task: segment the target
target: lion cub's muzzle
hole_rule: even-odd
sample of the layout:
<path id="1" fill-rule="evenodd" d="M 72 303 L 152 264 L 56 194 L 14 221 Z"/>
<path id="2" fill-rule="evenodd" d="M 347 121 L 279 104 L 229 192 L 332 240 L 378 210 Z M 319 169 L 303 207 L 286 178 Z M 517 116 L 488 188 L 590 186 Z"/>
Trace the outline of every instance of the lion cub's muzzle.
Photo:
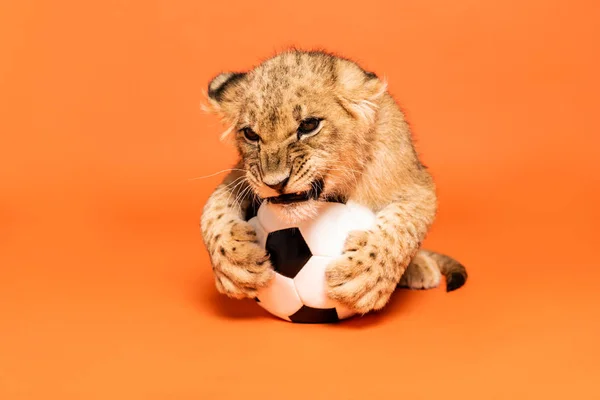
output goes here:
<path id="1" fill-rule="evenodd" d="M 273 204 L 288 204 L 304 202 L 310 200 L 318 200 L 321 196 L 323 192 L 324 188 L 324 183 L 323 179 L 319 179 L 314 181 L 310 185 L 311 189 L 302 192 L 286 193 L 278 196 L 270 197 L 266 198 L 267 201 Z"/>

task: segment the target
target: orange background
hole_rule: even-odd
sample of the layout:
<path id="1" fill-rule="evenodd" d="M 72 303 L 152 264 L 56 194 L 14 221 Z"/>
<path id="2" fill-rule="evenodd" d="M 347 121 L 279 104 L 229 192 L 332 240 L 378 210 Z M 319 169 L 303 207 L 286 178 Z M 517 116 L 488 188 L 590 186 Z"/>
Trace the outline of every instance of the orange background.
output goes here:
<path id="1" fill-rule="evenodd" d="M 320 398 L 600 399 L 600 320 L 598 234 L 600 195 L 599 139 L 600 3 L 596 1 L 490 1 L 468 0 L 245 2 L 107 0 L 103 2 L 23 0 L 2 2 L 0 12 L 0 399 L 129 399 Z M 291 325 L 272 318 L 251 301 L 232 301 L 216 294 L 198 225 L 201 206 L 222 176 L 191 180 L 232 166 L 233 147 L 219 143 L 220 122 L 200 111 L 201 94 L 211 77 L 223 69 L 245 69 L 289 45 L 326 48 L 355 59 L 389 80 L 391 91 L 407 112 L 423 158 L 439 182 L 440 215 L 425 245 L 451 254 L 466 263 L 471 278 L 461 290 L 448 294 L 441 288 L 423 292 L 399 291 L 385 312 L 334 326 Z"/>

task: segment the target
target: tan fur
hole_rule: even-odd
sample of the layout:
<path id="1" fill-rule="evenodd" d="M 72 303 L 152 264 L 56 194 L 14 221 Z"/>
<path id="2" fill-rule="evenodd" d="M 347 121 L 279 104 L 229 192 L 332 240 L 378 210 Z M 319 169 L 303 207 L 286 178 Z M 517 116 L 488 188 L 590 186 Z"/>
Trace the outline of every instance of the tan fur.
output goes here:
<path id="1" fill-rule="evenodd" d="M 253 227 L 241 218 L 241 209 L 248 206 L 247 201 L 240 198 L 242 191 L 241 186 L 242 176 L 235 172 L 226 178 L 223 184 L 217 188 L 206 205 L 201 220 L 201 227 L 204 241 L 209 251 L 217 288 L 220 292 L 234 298 L 255 297 L 257 288 L 266 285 L 274 275 L 268 256 L 265 250 L 256 244 L 257 238 Z"/>
<path id="2" fill-rule="evenodd" d="M 268 283 L 272 272 L 264 250 L 257 243 L 248 224 L 244 222 L 245 213 L 252 201 L 273 195 L 273 190 L 264 185 L 289 177 L 285 193 L 310 190 L 318 177 L 324 180 L 323 197 L 340 197 L 366 205 L 377 213 L 377 227 L 367 232 L 354 232 L 348 240 L 344 254 L 330 265 L 327 271 L 329 295 L 361 313 L 383 308 L 398 285 L 413 288 L 430 288 L 439 285 L 441 273 L 447 277 L 447 289 L 452 290 L 462 285 L 467 276 L 463 266 L 448 257 L 419 249 L 435 217 L 437 206 L 435 186 L 431 176 L 418 159 L 404 115 L 388 92 L 386 84 L 351 61 L 319 52 L 287 51 L 267 60 L 247 73 L 228 73 L 217 76 L 209 85 L 209 99 L 211 110 L 220 115 L 228 126 L 226 135 L 233 135 L 240 156 L 239 171 L 232 172 L 210 197 L 204 209 L 201 224 L 204 240 L 211 256 L 218 291 L 233 297 L 254 297 L 256 289 Z M 282 217 L 292 221 L 310 218 L 316 211 L 316 201 L 277 206 Z M 323 118 L 317 134 L 300 138 L 295 134 L 301 120 L 310 117 Z M 244 139 L 243 128 L 249 128 L 261 137 L 259 143 Z M 448 277 L 455 277 L 451 288 Z"/>

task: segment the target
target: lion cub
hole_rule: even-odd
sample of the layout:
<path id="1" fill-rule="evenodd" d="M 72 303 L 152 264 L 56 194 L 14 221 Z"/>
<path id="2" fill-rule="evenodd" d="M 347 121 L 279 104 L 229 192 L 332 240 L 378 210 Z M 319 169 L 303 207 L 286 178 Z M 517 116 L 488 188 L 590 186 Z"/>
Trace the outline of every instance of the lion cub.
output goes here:
<path id="1" fill-rule="evenodd" d="M 274 203 L 283 218 L 293 221 L 309 218 L 317 211 L 319 202 L 331 199 L 342 201 L 352 200 L 367 206 L 377 213 L 377 226 L 372 230 L 353 233 L 347 241 L 343 255 L 329 266 L 326 274 L 329 295 L 359 313 L 382 309 L 398 286 L 420 289 L 436 287 L 445 275 L 447 292 L 461 287 L 467 279 L 466 270 L 460 263 L 444 255 L 419 249 L 436 215 L 437 201 L 434 182 L 415 152 L 409 128 L 402 112 L 388 92 L 385 82 L 352 61 L 321 52 L 308 52 L 293 50 L 278 54 L 248 72 L 223 73 L 215 77 L 208 86 L 209 108 L 223 119 L 229 128 L 224 135 L 234 135 L 240 158 L 238 164 L 208 199 L 201 218 L 202 235 L 210 256 L 218 291 L 234 298 L 255 297 L 258 288 L 268 284 L 274 273 L 265 250 L 258 245 L 253 228 L 245 221 L 262 200 Z"/>

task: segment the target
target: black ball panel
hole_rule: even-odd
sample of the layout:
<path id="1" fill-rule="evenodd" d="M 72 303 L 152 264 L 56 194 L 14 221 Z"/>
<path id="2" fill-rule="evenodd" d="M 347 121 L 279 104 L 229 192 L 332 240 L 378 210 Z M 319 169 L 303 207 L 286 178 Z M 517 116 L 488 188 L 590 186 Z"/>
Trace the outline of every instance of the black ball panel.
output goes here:
<path id="1" fill-rule="evenodd" d="M 339 318 L 335 308 L 326 309 L 322 309 L 314 308 L 304 305 L 303 305 L 301 309 L 289 317 L 292 322 L 299 323 L 311 323 L 315 324 L 322 323 L 332 323 L 339 322 Z"/>
<path id="2" fill-rule="evenodd" d="M 270 255 L 271 261 L 275 271 L 284 276 L 293 279 L 300 271 L 312 256 L 312 254 L 301 233 L 298 228 L 287 228 L 289 229 L 280 230 L 269 233 L 266 242 L 266 250 Z"/>

